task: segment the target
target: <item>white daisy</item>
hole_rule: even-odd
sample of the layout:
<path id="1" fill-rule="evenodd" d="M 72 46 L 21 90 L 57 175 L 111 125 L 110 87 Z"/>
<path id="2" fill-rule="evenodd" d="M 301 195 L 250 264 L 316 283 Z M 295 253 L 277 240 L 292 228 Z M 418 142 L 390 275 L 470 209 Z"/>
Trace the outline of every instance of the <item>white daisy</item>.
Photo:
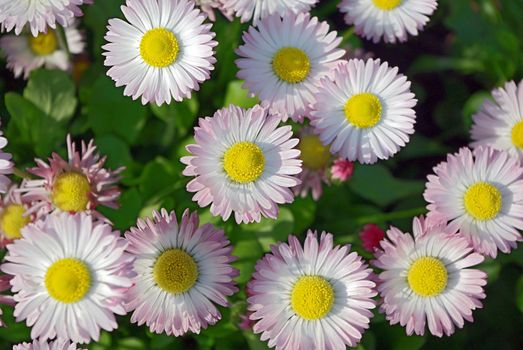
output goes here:
<path id="1" fill-rule="evenodd" d="M 334 72 L 333 77 L 323 78 L 320 83 L 321 87 L 311 113 L 311 124 L 316 128 L 324 145 L 331 144 L 331 152 L 352 161 L 357 160 L 362 163 L 374 163 L 379 159 L 387 159 L 396 153 L 409 142 L 410 134 L 414 133 L 414 126 L 416 115 L 413 109 L 417 102 L 414 95 L 410 90 L 410 83 L 404 75 L 398 73 L 398 67 L 390 68 L 387 62 L 382 63 L 378 60 L 370 59 L 366 61 L 355 59 L 339 65 Z"/>
<path id="2" fill-rule="evenodd" d="M 223 231 L 208 223 L 200 227 L 197 212 L 191 214 L 186 209 L 179 225 L 174 212 L 168 213 L 163 209 L 161 213 L 153 212 L 153 219 L 138 220 L 138 228 L 132 228 L 125 236 L 129 243 L 128 251 L 137 258 L 133 267 L 137 275 L 128 295 L 127 311 L 134 311 L 130 320 L 139 325 L 146 324 L 152 332 L 178 336 L 190 332 L 199 333 L 201 329 L 216 323 L 222 317 L 213 302 L 223 306 L 229 305 L 226 298 L 238 290 L 233 280 L 239 272 L 229 264 L 235 259 L 231 255 L 232 248 Z"/>
<path id="3" fill-rule="evenodd" d="M 125 253 L 126 243 L 109 225 L 93 221 L 91 216 L 84 214 L 55 213 L 34 224 L 30 223 L 22 231 L 23 237 L 7 246 L 8 251 L 1 269 L 6 273 L 14 276 L 11 282 L 14 299 L 17 303 L 14 312 L 17 322 L 24 320 L 31 329 L 31 337 L 43 341 L 57 337 L 75 342 L 84 343 L 99 339 L 100 329 L 111 331 L 118 327 L 114 314 L 125 315 L 124 302 L 127 288 L 131 286 L 132 266 L 132 257 Z"/>
<path id="4" fill-rule="evenodd" d="M 462 148 L 458 153 L 447 155 L 447 161 L 440 164 L 434 168 L 435 175 L 429 175 L 424 196 L 428 203 L 429 219 L 450 221 L 449 226 L 454 232 L 459 231 L 461 235 L 465 236 L 477 252 L 495 257 L 498 249 L 506 254 L 516 247 L 517 241 L 521 241 L 522 237 L 519 231 L 523 229 L 523 168 L 518 163 L 518 159 L 509 156 L 507 152 L 494 150 L 490 148 L 479 147 L 472 151 L 467 148 Z"/>
<path id="5" fill-rule="evenodd" d="M 93 0 L 0 0 L 0 26 L 9 32 L 14 28 L 16 35 L 19 35 L 27 24 L 33 36 L 37 36 L 39 32 L 47 32 L 47 26 L 55 30 L 57 23 L 63 26 L 67 26 L 71 24 L 75 16 L 81 16 L 82 12 L 79 6 L 86 4 L 91 4 Z"/>
<path id="6" fill-rule="evenodd" d="M 29 32 L 23 32 L 19 35 L 5 35 L 0 38 L 0 49 L 5 53 L 7 60 L 7 67 L 13 71 L 16 78 L 22 76 L 27 79 L 31 71 L 41 67 L 52 69 L 70 70 L 72 63 L 68 54 L 80 54 L 84 50 L 85 44 L 81 33 L 77 28 L 77 23 L 75 22 L 68 27 L 64 28 L 65 38 L 65 43 L 59 37 L 58 32 L 52 29 L 48 29 L 46 33 L 40 33 L 36 36 L 32 36 Z"/>
<path id="7" fill-rule="evenodd" d="M 508 151 L 513 156 L 523 162 L 523 79 L 518 85 L 513 81 L 507 82 L 503 88 L 499 88 L 492 91 L 493 100 L 487 99 L 483 104 L 480 109 L 473 117 L 473 123 L 471 131 L 471 136 L 474 141 L 470 145 L 475 148 L 481 146 L 489 146 L 495 149 Z"/>
<path id="8" fill-rule="evenodd" d="M 323 232 L 318 236 L 317 232 L 308 231 L 303 247 L 295 236 L 289 236 L 289 242 L 280 242 L 271 247 L 271 252 L 257 262 L 252 280 L 248 285 L 248 309 L 251 313 L 249 318 L 256 322 L 253 326 L 254 333 L 261 333 L 261 340 L 268 340 L 268 346 L 281 350 L 344 350 L 349 346 L 354 347 L 361 339 L 373 315 L 371 309 L 375 308 L 375 284 L 372 280 L 372 271 L 358 254 L 350 251 L 350 246 L 334 246 L 332 234 Z"/>
<path id="9" fill-rule="evenodd" d="M 344 0 L 339 4 L 340 12 L 345 13 L 345 20 L 347 24 L 355 26 L 356 33 L 376 43 L 383 39 L 387 43 L 405 42 L 409 34 L 415 36 L 422 30 L 437 7 L 437 0 Z"/>
<path id="10" fill-rule="evenodd" d="M 116 86 L 125 86 L 124 94 L 135 99 L 141 96 L 142 103 L 154 102 L 158 105 L 165 103 L 169 104 L 171 100 L 180 101 L 184 98 L 190 98 L 192 90 L 199 90 L 199 84 L 210 78 L 210 71 L 214 69 L 215 58 L 213 48 L 218 44 L 213 39 L 215 35 L 211 30 L 212 24 L 203 24 L 206 17 L 195 5 L 194 1 L 184 0 L 127 0 L 122 10 L 127 22 L 120 19 L 109 19 L 108 31 L 105 38 L 109 43 L 103 46 L 106 66 L 112 67 L 106 73 L 116 82 Z"/>
<path id="11" fill-rule="evenodd" d="M 466 320 L 473 321 L 472 311 L 482 307 L 481 300 L 485 298 L 484 288 L 488 276 L 481 270 L 469 268 L 480 263 L 485 259 L 480 254 L 474 253 L 472 248 L 465 239 L 452 233 L 443 221 L 433 226 L 422 217 L 413 219 L 413 236 L 392 227 L 388 230 L 386 239 L 380 241 L 381 249 L 375 250 L 376 260 L 372 263 L 382 271 L 378 276 L 378 289 L 383 299 L 380 309 L 391 324 L 399 324 L 405 328 L 408 335 L 416 334 L 423 335 L 427 324 L 431 334 L 440 337 L 453 334 L 456 327 L 462 328 Z"/>
<path id="12" fill-rule="evenodd" d="M 285 121 L 289 115 L 293 120 L 303 120 L 303 116 L 310 112 L 310 105 L 315 101 L 315 97 L 319 90 L 317 86 L 320 79 L 332 72 L 345 52 L 337 47 L 342 39 L 336 36 L 336 32 L 329 32 L 329 25 L 325 22 L 319 22 L 317 18 L 304 13 L 296 15 L 289 13 L 282 17 L 278 14 L 267 17 L 260 22 L 257 28 L 251 27 L 243 34 L 244 45 L 240 46 L 236 52 L 241 58 L 235 61 L 239 69 L 237 76 L 245 81 L 245 87 L 262 100 L 262 106 L 271 108 L 271 112 L 281 114 Z"/>
<path id="13" fill-rule="evenodd" d="M 291 203 L 295 198 L 290 188 L 301 182 L 293 176 L 301 172 L 301 160 L 296 159 L 301 152 L 294 147 L 298 144 L 298 139 L 292 137 L 291 126 L 278 127 L 281 118 L 267 114 L 267 110 L 259 106 L 246 110 L 232 105 L 216 112 L 213 117 L 200 118 L 198 127 L 194 128 L 196 144 L 187 145 L 187 150 L 192 154 L 180 160 L 187 166 L 182 174 L 196 177 L 186 185 L 189 192 L 196 192 L 192 199 L 202 207 L 211 204 L 210 210 L 213 215 L 220 215 L 226 221 L 234 211 L 236 223 L 260 221 L 262 216 L 275 219 L 278 215 L 278 204 Z"/>
<path id="14" fill-rule="evenodd" d="M 273 14 L 284 15 L 292 12 L 296 14 L 299 13 L 309 12 L 311 8 L 319 1 L 317 0 L 222 0 L 224 8 L 234 11 L 236 16 L 241 18 L 242 23 L 252 20 L 254 25 L 257 25 L 260 20 Z"/>

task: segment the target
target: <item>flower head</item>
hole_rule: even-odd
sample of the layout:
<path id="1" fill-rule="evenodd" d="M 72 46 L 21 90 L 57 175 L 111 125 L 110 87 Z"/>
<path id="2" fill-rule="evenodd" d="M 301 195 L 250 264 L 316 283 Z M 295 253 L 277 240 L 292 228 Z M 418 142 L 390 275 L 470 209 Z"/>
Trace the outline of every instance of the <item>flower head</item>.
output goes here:
<path id="1" fill-rule="evenodd" d="M 35 214 L 27 214 L 31 208 L 31 204 L 27 199 L 23 199 L 17 185 L 12 184 L 5 196 L 0 199 L 0 247 L 2 247 L 14 240 L 22 237 L 21 231 L 26 225 L 34 220 L 38 216 Z M 25 187 L 25 181 L 23 181 L 21 187 Z"/>
<path id="2" fill-rule="evenodd" d="M 473 125 L 471 131 L 471 136 L 473 141 L 470 145 L 474 148 L 482 146 L 488 146 L 498 150 L 503 150 L 508 151 L 510 155 L 516 157 L 521 162 L 523 162 L 523 79 L 518 85 L 513 81 L 507 82 L 504 87 L 498 88 L 492 91 L 493 100 L 487 98 L 478 112 L 473 117 Z"/>
<path id="3" fill-rule="evenodd" d="M 36 160 L 37 166 L 27 170 L 32 174 L 37 176 L 41 179 L 27 181 L 25 186 L 21 190 L 25 194 L 21 197 L 25 200 L 35 202 L 30 212 L 42 211 L 46 213 L 56 210 L 67 212 L 87 212 L 102 217 L 95 209 L 100 205 L 117 208 L 117 200 L 121 192 L 115 184 L 119 181 L 119 174 L 123 171 L 123 167 L 113 171 L 104 168 L 106 157 L 100 157 L 92 140 L 87 144 L 82 141 L 79 152 L 68 134 L 67 141 L 68 159 L 64 160 L 59 154 L 53 153 L 48 164 L 39 159 Z"/>
<path id="4" fill-rule="evenodd" d="M 345 14 L 345 20 L 347 24 L 355 26 L 356 33 L 376 43 L 382 39 L 387 43 L 405 42 L 408 38 L 408 34 L 415 36 L 422 30 L 437 7 L 437 0 L 343 0 L 339 5 L 340 11 Z"/>
<path id="5" fill-rule="evenodd" d="M 128 296 L 127 311 L 133 311 L 131 321 L 139 325 L 146 324 L 152 332 L 180 336 L 190 331 L 196 333 L 221 319 L 221 315 L 214 303 L 224 306 L 229 305 L 226 298 L 237 291 L 233 278 L 238 275 L 238 271 L 229 264 L 235 259 L 231 255 L 232 247 L 222 231 L 209 224 L 200 226 L 197 213 L 190 213 L 187 209 L 178 224 L 175 212 L 168 213 L 163 209 L 161 213 L 153 212 L 153 219 L 139 220 L 137 228 L 132 228 L 124 235 L 129 243 L 128 251 L 135 257 L 134 270 L 137 275 Z"/>
<path id="6" fill-rule="evenodd" d="M 31 34 L 35 37 L 40 33 L 44 33 L 48 31 L 48 27 L 55 30 L 57 24 L 66 27 L 72 23 L 74 18 L 83 15 L 80 6 L 84 4 L 91 4 L 93 0 L 0 0 L 0 27 L 3 27 L 8 32 L 14 29 L 16 35 L 20 34 L 26 25 L 30 28 Z"/>
<path id="7" fill-rule="evenodd" d="M 36 339 L 31 343 L 26 343 L 26 342 L 13 346 L 13 350 L 84 350 L 82 349 L 77 349 L 77 345 L 66 340 L 60 339 L 51 342 L 43 341 Z"/>
<path id="8" fill-rule="evenodd" d="M 242 22 L 246 22 L 252 20 L 254 25 L 258 25 L 260 21 L 269 16 L 275 14 L 282 16 L 286 16 L 292 13 L 296 14 L 301 13 L 307 13 L 319 0 L 221 0 L 224 7 L 233 11 L 237 17 L 240 17 Z"/>
<path id="9" fill-rule="evenodd" d="M 414 94 L 410 92 L 410 83 L 404 75 L 398 73 L 398 68 L 390 68 L 386 62 L 370 59 L 366 61 L 354 59 L 346 63 L 340 64 L 331 77 L 321 79 L 321 88 L 317 95 L 316 102 L 311 113 L 311 124 L 316 128 L 322 142 L 331 145 L 331 152 L 351 161 L 357 160 L 361 163 L 374 163 L 379 159 L 388 159 L 396 153 L 409 142 L 410 134 L 414 133 L 414 126 L 416 115 L 413 109 L 417 101 Z"/>
<path id="10" fill-rule="evenodd" d="M 459 231 L 471 244 L 478 253 L 496 257 L 498 249 L 507 254 L 522 238 L 519 231 L 523 229 L 523 168 L 518 163 L 518 159 L 510 157 L 507 152 L 494 150 L 490 148 L 479 147 L 472 151 L 467 148 L 463 148 L 457 153 L 447 155 L 447 161 L 441 163 L 433 169 L 435 174 L 429 175 L 424 196 L 429 205 L 428 219 L 450 221 L 449 228 L 454 232 Z"/>
<path id="11" fill-rule="evenodd" d="M 217 44 L 213 39 L 215 35 L 211 30 L 212 24 L 203 23 L 206 17 L 195 5 L 194 1 L 184 0 L 153 0 L 149 1 L 127 0 L 122 9 L 126 21 L 119 19 L 110 19 L 105 39 L 109 43 L 103 46 L 106 66 L 111 67 L 106 74 L 116 82 L 116 86 L 125 86 L 124 95 L 137 99 L 141 96 L 142 104 L 153 102 L 158 105 L 191 97 L 191 91 L 199 89 L 199 84 L 208 79 L 215 63 L 214 48 Z"/>
<path id="12" fill-rule="evenodd" d="M 464 238 L 453 234 L 444 223 L 430 225 L 421 217 L 413 220 L 413 236 L 394 227 L 387 231 L 386 239 L 381 241 L 381 250 L 376 250 L 376 260 L 372 263 L 382 271 L 378 276 L 378 289 L 383 300 L 380 310 L 386 314 L 387 320 L 392 324 L 399 324 L 405 328 L 408 335 L 416 334 L 423 335 L 427 324 L 431 334 L 440 337 L 444 334 L 448 336 L 454 333 L 455 327 L 462 328 L 465 320 L 472 322 L 472 310 L 483 307 L 480 300 L 485 298 L 483 287 L 486 283 L 486 272 L 469 268 L 482 262 L 484 258 L 479 253 L 474 253 L 472 248 Z"/>
<path id="13" fill-rule="evenodd" d="M 281 118 L 267 114 L 267 110 L 257 106 L 251 109 L 245 110 L 235 106 L 216 111 L 213 117 L 200 118 L 198 127 L 194 128 L 196 144 L 186 146 L 191 155 L 180 159 L 186 166 L 183 175 L 196 177 L 187 184 L 188 192 L 197 192 L 192 198 L 202 207 L 210 205 L 211 214 L 222 216 L 226 221 L 233 212 L 237 223 L 259 221 L 263 217 L 276 218 L 278 214 L 278 204 L 291 203 L 294 197 L 290 187 L 296 186 L 300 181 L 293 176 L 301 172 L 301 161 L 297 159 L 300 153 L 295 147 L 299 141 L 292 137 L 291 126 L 278 127 Z"/>
<path id="14" fill-rule="evenodd" d="M 374 252 L 376 248 L 379 248 L 381 240 L 385 237 L 385 233 L 380 227 L 375 224 L 366 224 L 363 228 L 359 235 L 363 245 L 364 249 L 369 252 Z"/>
<path id="15" fill-rule="evenodd" d="M 354 171 L 354 163 L 350 161 L 340 158 L 335 160 L 331 168 L 331 173 L 332 179 L 342 181 L 342 182 L 346 181 L 351 178 Z"/>
<path id="16" fill-rule="evenodd" d="M 23 76 L 26 80 L 32 71 L 38 68 L 43 67 L 50 69 L 54 68 L 66 71 L 71 69 L 71 61 L 68 54 L 79 54 L 84 50 L 85 44 L 81 33 L 77 28 L 77 22 L 75 21 L 69 26 L 63 29 L 65 35 L 66 43 L 63 43 L 58 37 L 58 32 L 50 28 L 44 33 L 39 33 L 36 37 L 27 32 L 23 32 L 17 35 L 11 34 L 0 37 L 0 49 L 5 52 L 7 60 L 7 67 L 13 71 L 15 77 Z"/>
<path id="17" fill-rule="evenodd" d="M 344 349 L 348 346 L 354 347 L 360 340 L 364 331 L 368 326 L 375 303 L 372 298 L 376 295 L 375 284 L 370 278 L 372 272 L 360 257 L 347 246 L 333 246 L 333 234 L 322 232 L 319 238 L 316 232 L 308 231 L 303 247 L 295 236 L 289 236 L 289 243 L 279 243 L 271 247 L 271 252 L 263 257 L 256 265 L 252 281 L 248 284 L 253 296 L 248 298 L 249 308 L 252 313 L 250 317 L 255 323 L 253 331 L 261 334 L 261 340 L 268 340 L 268 346 L 278 349 L 300 350 L 311 349 Z"/>
<path id="18" fill-rule="evenodd" d="M 35 223 L 28 224 L 23 230 L 23 237 L 7 246 L 8 253 L 1 268 L 4 272 L 14 276 L 11 283 L 16 303 L 14 314 L 18 323 L 25 319 L 27 326 L 32 327 L 31 334 L 33 339 L 38 338 L 43 341 L 57 337 L 75 342 L 83 343 L 99 339 L 100 329 L 111 331 L 117 327 L 115 313 L 121 315 L 126 314 L 123 305 L 127 290 L 131 285 L 131 266 L 133 258 L 124 252 L 127 244 L 123 238 L 107 224 L 95 220 L 89 215 L 82 213 L 72 215 L 68 213 L 54 213 Z"/>
<path id="19" fill-rule="evenodd" d="M 300 195 L 305 198 L 310 190 L 314 200 L 318 200 L 323 192 L 322 188 L 323 184 L 330 185 L 328 170 L 332 162 L 333 157 L 331 154 L 328 146 L 323 145 L 319 138 L 313 131 L 312 127 L 305 127 L 300 130 L 300 142 L 298 145 L 300 152 L 300 158 L 302 161 L 302 171 L 298 176 L 302 183 L 292 188 L 295 195 Z"/>
<path id="20" fill-rule="evenodd" d="M 282 17 L 278 14 L 270 16 L 261 21 L 257 27 L 251 27 L 243 36 L 244 44 L 237 49 L 237 54 L 241 57 L 235 62 L 239 68 L 237 76 L 245 81 L 245 86 L 250 92 L 259 97 L 264 107 L 270 108 L 271 112 L 281 115 L 284 121 L 289 117 L 299 121 L 303 120 L 303 116 L 307 115 L 319 89 L 317 85 L 320 79 L 331 73 L 345 52 L 337 47 L 342 40 L 336 36 L 336 32 L 329 32 L 329 25 L 325 22 L 319 22 L 317 18 L 304 13 L 296 15 L 289 13 Z"/>

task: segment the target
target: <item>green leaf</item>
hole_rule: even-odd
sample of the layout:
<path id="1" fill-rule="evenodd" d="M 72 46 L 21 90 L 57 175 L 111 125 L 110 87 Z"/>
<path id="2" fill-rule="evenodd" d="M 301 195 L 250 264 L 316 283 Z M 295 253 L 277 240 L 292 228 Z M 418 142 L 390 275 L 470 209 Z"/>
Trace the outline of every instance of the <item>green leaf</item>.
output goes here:
<path id="1" fill-rule="evenodd" d="M 116 228 L 121 230 L 125 230 L 135 225 L 140 211 L 142 207 L 142 201 L 140 195 L 137 190 L 134 188 L 127 191 L 122 194 L 119 201 L 120 205 L 120 208 L 116 209 L 105 207 L 99 207 L 96 209 L 111 220 Z"/>
<path id="2" fill-rule="evenodd" d="M 124 166 L 132 162 L 132 158 L 129 147 L 124 141 L 118 137 L 111 135 L 104 135 L 96 139 L 96 144 L 101 154 L 107 156 L 106 166 L 115 169 L 121 166 Z"/>
<path id="3" fill-rule="evenodd" d="M 424 188 L 424 181 L 395 179 L 387 168 L 380 164 L 371 166 L 367 165 L 358 167 L 349 183 L 349 186 L 353 192 L 367 199 L 380 206 L 386 206 L 391 204 L 400 199 L 414 195 L 421 195 Z"/>
<path id="4" fill-rule="evenodd" d="M 270 246 L 271 245 L 277 242 L 286 240 L 289 234 L 294 234 L 294 218 L 292 213 L 288 208 L 282 207 L 276 220 L 264 218 L 258 223 L 244 224 L 240 225 L 240 231 L 245 235 L 254 235 L 256 236 L 264 251 L 268 251 Z"/>
<path id="5" fill-rule="evenodd" d="M 9 327 L 0 327 L 0 339 L 4 339 L 8 340 L 13 343 L 19 343 L 24 341 L 28 341 L 31 339 L 30 334 L 30 328 L 27 327 L 24 322 L 16 323 L 13 314 L 13 308 L 2 305 L 2 319 Z"/>
<path id="6" fill-rule="evenodd" d="M 38 157 L 46 157 L 60 145 L 65 139 L 65 131 L 63 126 L 55 120 L 51 118 L 42 111 L 30 101 L 16 93 L 10 92 L 5 95 L 5 102 L 8 111 L 12 117 L 8 126 L 7 134 L 13 146 L 26 147 L 32 148 Z"/>
<path id="7" fill-rule="evenodd" d="M 94 84 L 87 106 L 87 113 L 90 125 L 98 137 L 100 136 L 113 133 L 119 136 L 128 143 L 133 144 L 137 138 L 146 121 L 147 109 L 141 105 L 139 101 L 134 101 L 129 97 L 123 96 L 123 88 L 116 88 L 111 80 L 105 76 L 100 76 Z"/>
<path id="8" fill-rule="evenodd" d="M 139 188 L 143 198 L 149 200 L 147 204 L 157 204 L 162 197 L 170 194 L 181 185 L 178 184 L 181 175 L 175 171 L 174 165 L 164 158 L 158 157 L 156 159 L 148 163 L 145 167 L 140 178 Z"/>
<path id="9" fill-rule="evenodd" d="M 73 115 L 77 105 L 76 88 L 71 78 L 66 72 L 59 70 L 48 70 L 40 69 L 31 73 L 27 86 L 24 91 L 24 97 L 33 103 L 48 115 L 58 121 L 70 119 Z"/>
<path id="10" fill-rule="evenodd" d="M 249 96 L 249 91 L 243 88 L 242 86 L 244 82 L 239 80 L 235 80 L 237 81 L 232 81 L 228 84 L 227 89 L 225 96 L 224 107 L 228 107 L 231 104 L 244 108 L 250 108 L 259 103 L 258 98 Z"/>
<path id="11" fill-rule="evenodd" d="M 516 303 L 520 311 L 523 313 L 523 276 L 522 276 L 518 279 L 516 287 Z"/>

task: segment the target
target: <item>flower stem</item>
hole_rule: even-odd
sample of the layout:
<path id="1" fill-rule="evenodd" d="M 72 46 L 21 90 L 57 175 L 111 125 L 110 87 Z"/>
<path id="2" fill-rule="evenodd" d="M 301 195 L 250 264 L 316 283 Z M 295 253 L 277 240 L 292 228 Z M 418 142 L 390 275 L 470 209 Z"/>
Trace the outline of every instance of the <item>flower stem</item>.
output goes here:
<path id="1" fill-rule="evenodd" d="M 399 219 L 411 218 L 418 215 L 425 214 L 427 211 L 425 207 L 420 207 L 416 208 L 409 209 L 396 211 L 393 212 L 376 214 L 359 217 L 355 220 L 358 225 L 363 225 L 369 223 L 381 223 Z"/>
<path id="2" fill-rule="evenodd" d="M 13 170 L 13 174 L 23 179 L 31 179 L 31 178 L 30 174 L 22 170 L 15 167 Z"/>

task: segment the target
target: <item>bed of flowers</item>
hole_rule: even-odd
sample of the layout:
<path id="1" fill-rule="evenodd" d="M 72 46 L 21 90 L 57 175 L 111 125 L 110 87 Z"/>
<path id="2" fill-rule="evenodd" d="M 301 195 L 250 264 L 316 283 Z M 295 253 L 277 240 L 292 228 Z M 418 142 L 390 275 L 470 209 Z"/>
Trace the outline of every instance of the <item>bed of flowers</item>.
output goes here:
<path id="1" fill-rule="evenodd" d="M 0 0 L 0 349 L 98 350 L 179 349 L 377 350 L 452 349 L 523 349 L 523 254 L 520 246 L 523 214 L 523 0 Z"/>

